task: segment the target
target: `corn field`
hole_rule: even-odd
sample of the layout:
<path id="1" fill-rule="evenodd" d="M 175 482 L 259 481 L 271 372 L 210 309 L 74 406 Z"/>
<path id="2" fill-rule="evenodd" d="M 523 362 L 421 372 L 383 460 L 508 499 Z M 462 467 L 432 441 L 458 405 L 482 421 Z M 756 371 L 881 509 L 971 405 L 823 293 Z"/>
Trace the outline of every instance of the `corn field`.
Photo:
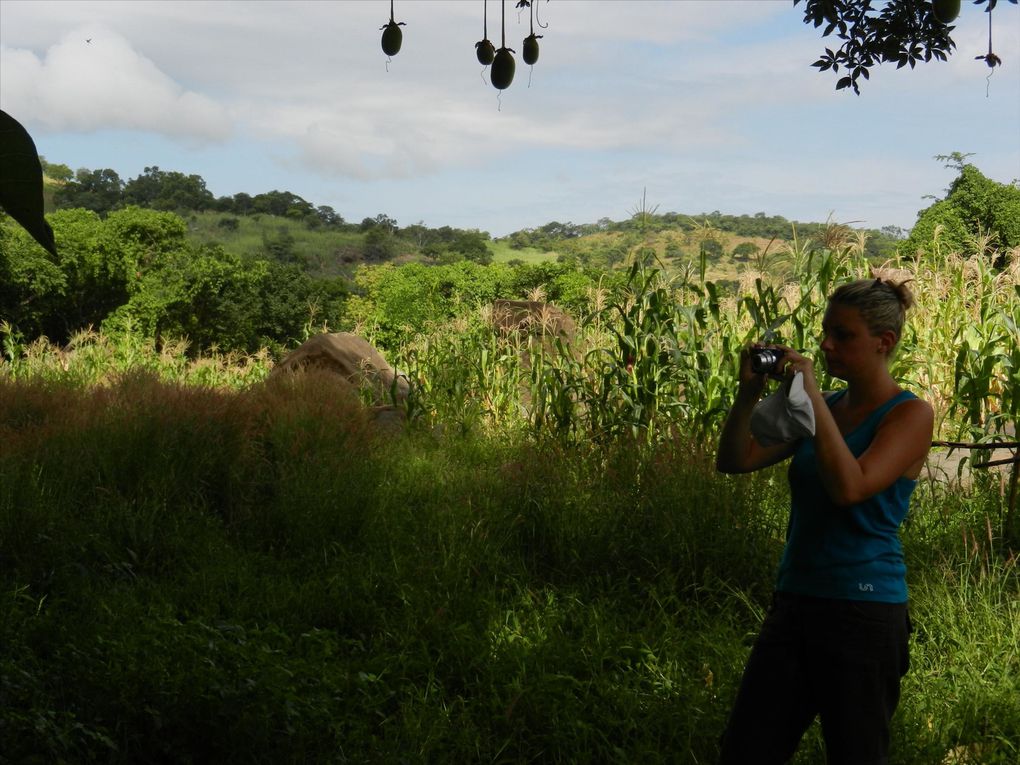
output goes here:
<path id="1" fill-rule="evenodd" d="M 649 444 L 678 432 L 707 437 L 718 429 L 735 393 L 738 353 L 746 344 L 767 338 L 815 353 L 827 295 L 841 282 L 875 276 L 859 242 L 832 249 L 789 248 L 790 266 L 781 278 L 748 269 L 736 289 L 724 290 L 693 268 L 672 273 L 651 260 L 632 264 L 624 293 L 613 296 L 594 289 L 576 337 L 534 337 L 492 329 L 485 308 L 476 308 L 403 347 L 384 349 L 390 361 L 407 375 L 412 386 L 408 415 L 432 424 L 486 429 L 526 428 L 538 437 L 597 441 L 624 436 Z M 1020 255 L 1014 252 L 1005 269 L 995 272 L 983 257 L 940 256 L 937 263 L 903 263 L 876 272 L 894 280 L 908 279 L 915 298 L 892 370 L 895 377 L 935 406 L 937 439 L 985 441 L 1008 440 L 1014 435 L 1020 406 Z M 7 324 L 0 324 L 0 378 L 59 380 L 79 385 L 101 385 L 129 370 L 147 369 L 166 381 L 240 389 L 261 382 L 274 364 L 267 350 L 253 355 L 216 352 L 190 358 L 186 340 L 155 342 L 130 334 L 112 337 L 90 330 L 79 332 L 66 347 L 56 347 L 41 339 L 25 344 Z M 822 387 L 837 386 L 817 364 Z"/>

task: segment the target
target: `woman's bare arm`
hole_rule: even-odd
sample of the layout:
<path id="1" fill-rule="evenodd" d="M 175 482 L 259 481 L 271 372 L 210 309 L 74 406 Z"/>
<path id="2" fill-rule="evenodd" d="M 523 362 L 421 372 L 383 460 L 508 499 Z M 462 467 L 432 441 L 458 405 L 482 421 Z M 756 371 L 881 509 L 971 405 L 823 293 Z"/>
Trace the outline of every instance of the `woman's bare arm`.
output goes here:
<path id="1" fill-rule="evenodd" d="M 795 443 L 782 444 L 766 447 L 755 441 L 750 429 L 751 414 L 764 389 L 766 377 L 750 372 L 748 353 L 746 349 L 741 355 L 740 382 L 736 398 L 723 427 L 717 452 L 716 469 L 724 473 L 741 473 L 752 472 L 777 463 L 791 456 L 795 448 Z"/>

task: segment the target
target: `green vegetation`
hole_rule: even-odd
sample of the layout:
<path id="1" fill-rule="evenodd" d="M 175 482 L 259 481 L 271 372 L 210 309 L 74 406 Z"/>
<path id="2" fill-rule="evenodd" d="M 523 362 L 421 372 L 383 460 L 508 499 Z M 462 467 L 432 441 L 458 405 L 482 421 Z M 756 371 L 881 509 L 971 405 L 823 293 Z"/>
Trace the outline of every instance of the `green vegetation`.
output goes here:
<path id="1" fill-rule="evenodd" d="M 786 524 L 786 485 L 781 468 L 747 476 L 718 476 L 712 466 L 713 441 L 734 392 L 736 350 L 771 327 L 795 347 L 814 348 L 825 296 L 837 282 L 867 275 L 874 261 L 865 236 L 837 223 L 797 226 L 783 242 L 763 237 L 769 221 L 754 215 L 745 234 L 727 231 L 724 216 L 676 219 L 643 208 L 629 221 L 582 233 L 557 223 L 556 256 L 517 264 L 472 260 L 482 233 L 398 225 L 384 215 L 352 225 L 311 221 L 291 194 L 263 198 L 298 213 L 64 209 L 50 215 L 59 254 L 48 254 L 8 220 L 0 224 L 0 741 L 0 758 L 16 762 L 478 762 L 710 762 L 768 595 Z M 1016 484 L 1006 469 L 947 473 L 932 459 L 903 532 L 916 633 L 894 732 L 894 764 L 928 765 L 952 756 L 992 765 L 1015 762 L 1020 752 L 1020 589 Z M 1020 411 L 1020 261 L 1015 248 L 1000 259 L 925 246 L 898 262 L 918 299 L 893 372 L 936 407 L 939 438 L 994 441 L 1012 437 Z M 357 396 L 324 373 L 267 379 L 275 356 L 324 324 L 370 338 L 412 381 L 403 432 L 380 432 Z M 486 306 L 499 297 L 551 300 L 579 320 L 574 339 L 538 342 L 492 329 Z M 413 253 L 405 264 L 364 262 L 368 244 Z M 813 731 L 795 762 L 822 762 L 820 735 Z M 356 263 L 334 254 L 345 246 L 359 249 Z"/>
<path id="2" fill-rule="evenodd" d="M 930 2 L 915 0 L 893 0 L 873 6 L 870 0 L 860 3 L 825 0 L 804 0 L 804 23 L 823 28 L 823 38 L 834 34 L 841 43 L 826 47 L 812 66 L 837 74 L 836 90 L 851 89 L 859 95 L 861 83 L 870 79 L 870 71 L 883 63 L 896 62 L 898 68 L 934 60 L 946 61 L 956 47 L 951 34 L 956 28 L 948 24 L 959 14 L 960 0 L 934 0 Z M 986 5 L 989 22 L 989 39 L 988 54 L 979 57 L 992 69 L 1003 62 L 991 49 L 991 17 L 999 0 L 974 0 L 974 5 Z M 1016 6 L 1018 0 L 1007 0 Z M 794 0 L 795 6 L 803 0 Z"/>
<path id="3" fill-rule="evenodd" d="M 730 479 L 714 474 L 706 445 L 734 386 L 726 356 L 749 334 L 788 312 L 788 340 L 803 340 L 816 330 L 820 294 L 864 266 L 860 253 L 847 252 L 803 265 L 795 287 L 758 282 L 737 300 L 720 299 L 708 282 L 669 285 L 653 269 L 632 268 L 624 302 L 590 313 L 576 354 L 540 356 L 527 371 L 515 345 L 462 314 L 395 351 L 415 383 L 414 421 L 405 437 L 383 440 L 370 430 L 363 410 L 325 377 L 263 387 L 268 356 L 188 359 L 182 349 L 87 334 L 63 349 L 38 343 L 13 354 L 3 369 L 0 514 L 5 600 L 3 676 L 16 713 L 6 723 L 21 757 L 126 760 L 171 758 L 365 760 L 411 752 L 421 759 L 555 759 L 686 761 L 711 759 L 781 543 L 786 499 L 780 472 Z M 898 762 L 926 764 L 960 744 L 979 744 L 984 762 L 1007 762 L 1016 755 L 1017 560 L 1002 554 L 1006 497 L 995 477 L 979 474 L 964 488 L 926 480 L 905 533 L 918 634 L 896 731 Z M 938 406 L 943 435 L 982 424 L 992 432 L 1016 423 L 1017 401 L 994 393 L 1017 387 L 1002 329 L 1020 312 L 1015 280 L 956 257 L 918 280 L 919 308 L 900 360 L 915 386 Z M 420 284 L 422 274 L 389 266 L 374 270 L 381 283 L 367 292 L 385 312 L 436 293 L 428 288 L 388 305 L 388 288 Z M 963 319 L 973 305 L 984 305 L 983 335 Z M 530 389 L 530 416 L 521 418 L 520 383 Z M 817 737 L 802 750 L 801 762 L 818 761 Z"/>
<path id="4" fill-rule="evenodd" d="M 990 258 L 995 266 L 1000 268 L 1005 265 L 1008 251 L 1020 247 L 1020 187 L 998 183 L 987 178 L 973 165 L 964 163 L 965 155 L 956 153 L 946 157 L 939 157 L 958 170 L 959 174 L 948 189 L 947 196 L 920 212 L 915 226 L 901 248 L 905 255 L 912 256 L 919 251 L 932 258 L 937 258 L 940 252 L 956 252 Z"/>
<path id="5" fill-rule="evenodd" d="M 324 376 L 305 376 L 283 383 L 229 389 L 178 382 L 136 370 L 100 386 L 69 385 L 55 366 L 20 381 L 0 381 L 0 676 L 3 684 L 5 757 L 18 761 L 378 762 L 394 761 L 711 762 L 752 636 L 762 615 L 785 526 L 785 483 L 779 470 L 737 479 L 714 474 L 706 441 L 677 433 L 647 449 L 625 439 L 569 445 L 507 429 L 423 429 L 385 440 L 369 428 L 362 406 Z M 904 534 L 917 633 L 895 728 L 895 763 L 929 764 L 960 745 L 979 747 L 982 763 L 1012 763 L 1020 730 L 1016 558 L 1004 558 L 987 523 L 1003 510 L 998 484 L 980 477 L 963 488 L 925 481 Z M 822 762 L 818 731 L 803 744 L 797 763 Z"/>
<path id="6" fill-rule="evenodd" d="M 490 247 L 493 254 L 493 263 L 540 263 L 555 259 L 556 254 L 546 251 L 529 247 L 514 249 L 506 239 L 498 239 L 491 242 Z"/>
<path id="7" fill-rule="evenodd" d="M 219 245 L 226 251 L 243 259 L 262 258 L 298 265 L 312 276 L 337 276 L 350 272 L 352 264 L 362 261 L 362 244 L 365 237 L 361 233 L 333 227 L 310 227 L 303 222 L 284 217 L 262 214 L 239 216 L 227 213 L 203 212 L 186 215 L 188 241 L 197 245 Z"/>
<path id="8" fill-rule="evenodd" d="M 303 338 L 313 327 L 352 328 L 366 318 L 346 310 L 343 298 L 372 277 L 357 273 L 385 263 L 418 263 L 443 269 L 461 263 L 516 268 L 552 262 L 573 270 L 589 289 L 603 278 L 654 254 L 671 277 L 687 281 L 693 272 L 730 293 L 750 274 L 761 273 L 787 280 L 796 272 L 796 262 L 812 253 L 856 245 L 873 265 L 913 256 L 923 247 L 966 253 L 984 253 L 1000 271 L 1016 241 L 1017 187 L 991 182 L 959 155 L 950 156 L 961 172 L 948 197 L 922 213 L 910 240 L 895 226 L 869 232 L 838 223 L 798 223 L 763 213 L 735 216 L 714 211 L 693 216 L 642 207 L 625 220 L 580 225 L 555 221 L 493 241 L 486 232 L 414 224 L 402 227 L 385 213 L 350 224 L 331 207 L 317 207 L 289 191 L 214 198 L 201 177 L 152 167 L 124 183 L 113 169 L 69 171 L 69 167 L 42 161 L 53 176 L 44 187 L 44 197 L 59 209 L 50 217 L 69 253 L 44 253 L 16 227 L 0 219 L 0 317 L 28 342 L 41 334 L 58 343 L 91 326 L 114 331 L 130 322 L 157 337 L 187 335 L 195 353 L 212 347 L 249 352 L 264 344 L 278 350 Z M 484 291 L 459 294 L 460 303 L 476 304 L 492 296 Z M 448 292 L 444 275 L 431 281 Z M 522 298 L 528 295 L 500 293 L 498 297 Z M 201 311 L 189 309 L 201 295 Z M 923 250 L 922 256 L 938 259 L 938 253 Z"/>
<path id="9" fill-rule="evenodd" d="M 62 345 L 78 332 L 101 325 L 108 333 L 136 329 L 153 338 L 188 338 L 194 352 L 214 347 L 251 352 L 266 345 L 278 348 L 305 338 L 318 314 L 336 315 L 347 291 L 347 282 L 339 278 L 313 278 L 295 264 L 265 259 L 241 259 L 216 245 L 196 246 L 187 243 L 185 221 L 171 213 L 129 207 L 109 213 L 105 219 L 83 209 L 60 210 L 50 216 L 58 246 L 54 255 L 42 250 L 22 229 L 0 220 L 0 319 L 17 342 L 28 342 L 42 336 Z"/>

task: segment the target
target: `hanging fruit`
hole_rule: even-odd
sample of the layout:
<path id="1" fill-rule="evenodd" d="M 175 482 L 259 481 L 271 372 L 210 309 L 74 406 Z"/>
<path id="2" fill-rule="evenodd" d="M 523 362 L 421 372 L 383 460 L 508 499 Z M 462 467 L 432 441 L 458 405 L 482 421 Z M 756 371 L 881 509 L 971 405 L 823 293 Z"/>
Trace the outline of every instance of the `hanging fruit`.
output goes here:
<path id="1" fill-rule="evenodd" d="M 538 61 L 539 55 L 539 46 L 538 39 L 542 37 L 534 33 L 534 4 L 529 5 L 530 11 L 530 35 L 523 40 L 522 57 L 525 63 L 529 65 L 533 65 Z"/>
<path id="2" fill-rule="evenodd" d="M 495 55 L 495 48 L 493 44 L 487 37 L 487 0 L 483 0 L 483 39 L 475 44 L 477 58 L 480 64 L 487 66 L 493 63 Z"/>
<path id="3" fill-rule="evenodd" d="M 932 5 L 932 11 L 936 20 L 945 25 L 947 25 L 956 19 L 960 12 L 961 6 L 960 0 L 933 0 Z"/>
<path id="4" fill-rule="evenodd" d="M 389 22 L 381 28 L 383 32 L 381 40 L 381 46 L 384 53 L 388 56 L 393 56 L 400 52 L 402 41 L 402 31 L 399 27 L 406 24 L 403 22 L 395 23 L 394 16 L 393 0 L 391 0 L 391 12 Z"/>
<path id="5" fill-rule="evenodd" d="M 531 34 L 523 42 L 522 58 L 526 64 L 532 65 L 536 63 L 539 57 L 539 51 L 538 36 Z"/>
<path id="6" fill-rule="evenodd" d="M 992 22 L 991 7 L 988 11 L 989 28 L 988 35 L 988 53 L 984 55 L 975 56 L 975 60 L 984 60 L 989 68 L 993 68 L 997 66 L 1001 66 L 1002 62 L 1000 58 L 993 52 L 992 41 Z"/>
<path id="7" fill-rule="evenodd" d="M 501 47 L 495 54 L 490 73 L 490 80 L 493 86 L 500 90 L 507 88 L 512 82 L 515 70 L 515 62 L 512 49 L 508 49 L 505 44 L 505 0 L 502 0 L 502 22 Z"/>
<path id="8" fill-rule="evenodd" d="M 495 54 L 491 69 L 490 78 L 493 86 L 501 90 L 509 87 L 513 80 L 515 69 L 515 62 L 512 50 L 502 46 Z"/>
<path id="9" fill-rule="evenodd" d="M 476 53 L 479 63 L 485 66 L 492 64 L 496 53 L 494 45 L 488 39 L 484 39 L 476 44 Z"/>

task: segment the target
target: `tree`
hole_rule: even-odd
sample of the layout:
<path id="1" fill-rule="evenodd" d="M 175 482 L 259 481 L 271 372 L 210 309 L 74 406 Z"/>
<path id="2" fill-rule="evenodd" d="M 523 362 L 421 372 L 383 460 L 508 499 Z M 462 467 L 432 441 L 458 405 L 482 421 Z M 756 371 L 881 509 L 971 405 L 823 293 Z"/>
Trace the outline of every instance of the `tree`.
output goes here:
<path id="1" fill-rule="evenodd" d="M 331 206 L 320 206 L 316 208 L 316 214 L 323 225 L 330 227 L 340 227 L 344 225 L 344 218 L 336 212 Z"/>
<path id="2" fill-rule="evenodd" d="M 363 254 L 365 259 L 371 261 L 384 261 L 393 258 L 396 253 L 396 241 L 390 229 L 380 225 L 373 225 L 364 236 Z"/>
<path id="3" fill-rule="evenodd" d="M 28 233 L 26 229 L 14 226 L 6 215 L 0 214 L 0 322 L 7 322 L 26 338 L 34 338 L 48 331 L 48 322 L 66 289 L 66 278 L 59 264 L 55 243 L 52 251 L 44 250 Z"/>
<path id="4" fill-rule="evenodd" d="M 751 242 L 747 242 L 745 241 L 735 246 L 732 252 L 732 256 L 736 260 L 746 261 L 751 259 L 761 250 L 758 246 Z"/>
<path id="5" fill-rule="evenodd" d="M 317 215 L 314 206 L 299 196 L 290 192 L 273 191 L 259 194 L 252 198 L 251 207 L 251 212 L 262 213 L 283 217 L 304 218 Z"/>
<path id="6" fill-rule="evenodd" d="M 699 252 L 713 260 L 718 260 L 723 254 L 724 248 L 721 242 L 716 239 L 704 239 L 699 246 Z"/>
<path id="7" fill-rule="evenodd" d="M 276 237 L 272 237 L 267 233 L 263 231 L 263 247 L 269 259 L 280 263 L 299 264 L 304 262 L 296 250 L 296 240 L 287 224 L 278 228 Z"/>
<path id="8" fill-rule="evenodd" d="M 122 206 L 123 183 L 115 170 L 109 168 L 94 170 L 82 168 L 75 173 L 74 180 L 68 182 L 54 194 L 54 200 L 57 208 L 84 208 L 104 215 Z"/>
<path id="9" fill-rule="evenodd" d="M 375 225 L 385 228 L 391 233 L 395 233 L 398 229 L 398 224 L 396 220 L 386 214 L 380 213 L 373 219 Z"/>
<path id="10" fill-rule="evenodd" d="M 488 239 L 487 235 L 475 230 L 476 231 L 463 231 L 458 234 L 450 246 L 451 250 L 460 254 L 467 260 L 486 265 L 492 262 L 493 256 L 487 244 Z"/>
<path id="11" fill-rule="evenodd" d="M 124 202 L 158 210 L 183 211 L 187 210 L 202 211 L 214 207 L 215 200 L 202 178 L 196 174 L 188 175 L 174 171 L 163 171 L 157 166 L 145 168 L 143 173 L 125 184 L 123 192 Z"/>
<path id="12" fill-rule="evenodd" d="M 186 225 L 178 216 L 134 207 L 113 212 L 104 220 L 95 212 L 81 208 L 59 210 L 50 216 L 57 243 L 56 255 L 49 255 L 19 231 L 7 231 L 0 245 L 0 318 L 12 322 L 25 337 L 33 338 L 44 335 L 55 343 L 66 343 L 73 333 L 90 325 L 96 326 L 137 292 L 144 275 L 161 269 L 185 248 Z"/>
<path id="13" fill-rule="evenodd" d="M 254 211 L 254 203 L 253 198 L 249 194 L 241 192 L 234 195 L 232 199 L 233 203 L 232 212 L 238 215 L 246 216 Z"/>
<path id="14" fill-rule="evenodd" d="M 146 273 L 129 300 L 110 315 L 103 324 L 104 331 L 116 332 L 130 326 L 150 337 L 186 337 L 190 342 L 189 353 L 196 354 L 215 345 L 221 349 L 253 352 L 267 344 L 279 347 L 294 344 L 302 339 L 304 327 L 314 315 L 328 321 L 338 322 L 347 292 L 342 279 L 312 279 L 297 266 L 261 260 L 245 261 L 216 245 L 182 250 L 160 268 Z"/>
<path id="15" fill-rule="evenodd" d="M 44 174 L 51 179 L 62 182 L 70 181 L 74 176 L 74 172 L 67 164 L 50 163 L 40 154 L 39 159 Z"/>
<path id="16" fill-rule="evenodd" d="M 822 71 L 845 72 L 837 81 L 836 90 L 850 88 L 859 95 L 860 79 L 869 80 L 872 67 L 889 62 L 897 62 L 897 69 L 907 65 L 913 68 L 920 62 L 928 62 L 933 59 L 945 61 L 956 46 L 950 34 L 954 28 L 950 23 L 952 19 L 938 20 L 930 0 L 889 0 L 880 4 L 875 0 L 794 0 L 795 5 L 804 2 L 804 23 L 819 27 L 825 25 L 822 36 L 827 37 L 835 32 L 842 43 L 838 49 L 825 48 L 823 55 L 812 65 Z M 1002 63 L 991 49 L 991 28 L 989 28 L 989 54 L 976 57 L 984 60 L 990 68 Z M 974 5 L 987 5 L 985 12 L 991 14 L 998 0 L 974 0 Z M 1019 0 L 1007 0 L 1014 5 Z"/>
<path id="17" fill-rule="evenodd" d="M 918 213 L 918 218 L 909 236 L 900 246 L 900 252 L 909 258 L 918 253 L 932 255 L 936 240 L 943 251 L 952 251 L 973 255 L 984 249 L 979 243 L 983 237 L 989 237 L 988 247 L 994 266 L 1000 268 L 1005 266 L 1006 251 L 1020 246 L 1020 188 L 1015 184 L 1002 184 L 987 178 L 972 164 L 958 164 L 960 155 L 939 158 L 947 161 L 948 166 L 958 166 L 959 174 L 950 186 L 946 197 Z"/>

